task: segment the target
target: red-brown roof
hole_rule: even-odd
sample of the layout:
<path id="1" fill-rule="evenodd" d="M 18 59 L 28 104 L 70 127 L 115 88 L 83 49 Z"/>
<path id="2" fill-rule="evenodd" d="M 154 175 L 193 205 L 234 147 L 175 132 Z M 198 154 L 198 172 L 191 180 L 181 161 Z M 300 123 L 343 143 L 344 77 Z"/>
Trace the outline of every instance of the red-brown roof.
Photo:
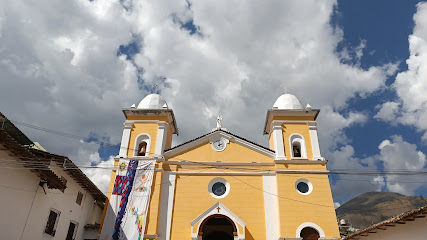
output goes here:
<path id="1" fill-rule="evenodd" d="M 403 224 L 407 221 L 413 221 L 418 218 L 422 218 L 426 217 L 427 211 L 427 205 L 426 205 L 419 208 L 408 211 L 395 216 L 376 224 L 370 226 L 366 228 L 343 238 L 342 240 L 358 239 L 362 236 L 367 236 L 368 234 L 372 234 L 376 232 L 377 229 L 386 230 L 388 226 L 389 227 L 393 227 L 397 224 Z"/>

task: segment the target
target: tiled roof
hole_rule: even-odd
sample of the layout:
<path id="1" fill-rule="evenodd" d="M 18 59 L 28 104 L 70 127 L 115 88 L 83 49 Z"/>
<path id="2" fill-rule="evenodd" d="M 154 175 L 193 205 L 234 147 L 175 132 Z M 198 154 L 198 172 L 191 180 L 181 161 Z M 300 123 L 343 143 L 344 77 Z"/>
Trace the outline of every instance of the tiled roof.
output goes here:
<path id="1" fill-rule="evenodd" d="M 360 235 L 361 236 L 367 236 L 368 234 L 372 234 L 376 232 L 377 228 L 378 229 L 386 230 L 387 227 L 393 227 L 396 223 L 398 224 L 402 224 L 407 221 L 413 221 L 418 218 L 424 218 L 427 213 L 427 205 L 426 205 L 419 208 L 408 211 L 395 216 L 376 224 L 370 226 L 366 228 L 343 238 L 343 240 L 358 239 Z"/>
<path id="2" fill-rule="evenodd" d="M 67 157 L 32 148 L 33 142 L 2 114 L 0 112 L 0 143 L 3 147 L 4 150 L 8 150 L 12 156 L 15 156 L 21 166 L 22 166 L 37 174 L 40 179 L 46 182 L 48 188 L 63 190 L 67 187 L 65 185 L 62 181 L 50 168 L 51 161 L 53 161 L 65 171 L 79 184 L 93 196 L 95 200 L 105 202 L 106 197 L 86 175 L 69 159 Z"/>
<path id="3" fill-rule="evenodd" d="M 97 186 L 72 162 L 69 158 L 64 156 L 58 155 L 40 150 L 31 148 L 30 151 L 37 157 L 41 159 L 49 159 L 55 162 L 57 166 L 62 168 L 66 172 L 83 188 L 89 192 L 93 197 L 96 200 L 100 201 L 105 202 L 106 198 L 105 194 L 101 192 Z"/>

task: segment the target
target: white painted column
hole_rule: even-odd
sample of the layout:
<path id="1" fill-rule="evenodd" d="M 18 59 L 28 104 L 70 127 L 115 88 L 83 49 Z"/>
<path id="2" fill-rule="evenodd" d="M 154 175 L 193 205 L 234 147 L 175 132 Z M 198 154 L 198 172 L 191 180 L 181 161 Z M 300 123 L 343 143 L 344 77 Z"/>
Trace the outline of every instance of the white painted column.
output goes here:
<path id="1" fill-rule="evenodd" d="M 286 156 L 285 155 L 283 138 L 282 129 L 282 122 L 274 121 L 272 123 L 272 130 L 274 145 L 274 149 L 276 153 L 276 159 L 274 160 L 286 160 Z"/>
<path id="2" fill-rule="evenodd" d="M 309 130 L 311 141 L 313 153 L 313 160 L 317 160 L 320 159 L 324 160 L 325 159 L 321 156 L 319 144 L 317 130 L 317 124 L 315 121 L 311 121 L 310 123 L 309 121 Z"/>
<path id="3" fill-rule="evenodd" d="M 155 151 L 155 155 L 162 156 L 166 142 L 167 135 L 168 129 L 168 125 L 166 122 L 160 121 L 162 122 L 158 122 L 158 129 L 156 143 Z"/>
<path id="4" fill-rule="evenodd" d="M 133 126 L 133 122 L 128 122 L 126 121 L 123 125 L 123 131 L 121 143 L 120 147 L 119 156 L 120 157 L 126 158 L 127 156 L 128 147 L 130 138 L 130 134 L 132 126 Z"/>
<path id="5" fill-rule="evenodd" d="M 171 228 L 171 224 L 173 209 L 174 195 L 176 182 L 176 175 L 172 173 L 165 171 L 162 176 L 161 189 L 160 203 L 158 229 L 158 240 L 170 240 Z"/>
<path id="6" fill-rule="evenodd" d="M 279 239 L 280 235 L 280 229 L 279 214 L 277 194 L 277 183 L 275 175 L 264 175 L 263 178 L 264 202 L 265 215 L 266 235 L 266 240 L 275 240 Z"/>

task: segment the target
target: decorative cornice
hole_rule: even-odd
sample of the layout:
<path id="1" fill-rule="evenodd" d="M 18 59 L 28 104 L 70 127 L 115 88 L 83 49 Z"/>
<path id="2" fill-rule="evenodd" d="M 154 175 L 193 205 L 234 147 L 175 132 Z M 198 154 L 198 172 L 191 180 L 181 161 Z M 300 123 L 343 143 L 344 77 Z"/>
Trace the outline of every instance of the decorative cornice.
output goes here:
<path id="1" fill-rule="evenodd" d="M 132 128 L 133 124 L 133 122 L 125 121 L 123 124 L 123 128 L 125 129 L 129 129 Z"/>
<path id="2" fill-rule="evenodd" d="M 144 234 L 144 237 L 142 238 L 147 239 L 157 239 L 158 237 L 158 235 L 156 234 Z"/>
<path id="3" fill-rule="evenodd" d="M 171 174 L 182 175 L 193 175 L 208 176 L 212 175 L 219 176 L 246 176 L 251 175 L 258 176 L 271 175 L 275 175 L 277 174 L 273 171 L 269 172 L 189 172 L 181 171 L 183 172 L 173 171 L 163 171 Z"/>
<path id="4" fill-rule="evenodd" d="M 330 172 L 327 170 L 276 170 L 275 172 L 279 174 L 281 173 L 292 174 L 294 173 L 299 174 L 303 173 L 316 174 L 327 174 Z"/>
<path id="5" fill-rule="evenodd" d="M 272 163 L 268 163 L 250 162 L 241 163 L 235 162 L 198 162 L 178 161 L 169 161 L 167 160 L 163 162 L 163 164 L 176 165 L 213 165 L 218 166 L 216 165 L 231 166 L 273 166 L 276 164 Z"/>
<path id="6" fill-rule="evenodd" d="M 249 149 L 253 150 L 257 152 L 273 159 L 275 158 L 275 152 L 267 148 L 251 142 L 247 140 L 225 131 L 221 130 L 217 130 L 217 131 L 209 133 L 198 138 L 189 141 L 181 145 L 179 145 L 171 149 L 166 150 L 164 154 L 165 158 L 171 157 L 180 153 L 188 150 L 209 141 L 216 140 L 221 137 L 235 143 L 237 143 Z"/>
<path id="7" fill-rule="evenodd" d="M 277 163 L 290 164 L 319 164 L 324 165 L 328 163 L 328 160 L 276 160 L 273 162 Z"/>

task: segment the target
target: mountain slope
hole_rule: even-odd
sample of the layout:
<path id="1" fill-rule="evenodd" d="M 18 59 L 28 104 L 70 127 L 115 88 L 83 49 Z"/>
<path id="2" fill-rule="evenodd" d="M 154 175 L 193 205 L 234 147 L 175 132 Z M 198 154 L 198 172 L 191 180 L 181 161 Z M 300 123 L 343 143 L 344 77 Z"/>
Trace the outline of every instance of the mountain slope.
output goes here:
<path id="1" fill-rule="evenodd" d="M 350 219 L 353 227 L 359 229 L 363 229 L 371 225 L 387 219 L 400 213 L 414 209 L 422 206 L 427 205 L 427 199 L 425 199 L 421 196 L 405 196 L 397 193 L 387 192 L 368 192 L 348 201 L 336 209 L 337 217 L 339 219 Z"/>

